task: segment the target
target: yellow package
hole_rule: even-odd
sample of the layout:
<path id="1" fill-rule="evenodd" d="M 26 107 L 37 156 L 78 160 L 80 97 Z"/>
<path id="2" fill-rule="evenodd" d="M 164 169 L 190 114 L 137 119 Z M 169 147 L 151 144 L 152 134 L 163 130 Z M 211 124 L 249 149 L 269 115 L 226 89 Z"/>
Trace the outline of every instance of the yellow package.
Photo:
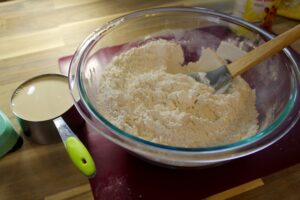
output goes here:
<path id="1" fill-rule="evenodd" d="M 237 16 L 244 19 L 245 20 L 251 22 L 260 22 L 268 15 L 272 14 L 276 14 L 276 10 L 280 3 L 280 0 L 236 0 L 233 15 Z"/>
<path id="2" fill-rule="evenodd" d="M 298 20 L 300 20 L 300 1 L 298 0 L 285 0 L 280 3 L 277 13 L 282 16 L 287 17 Z"/>
<path id="3" fill-rule="evenodd" d="M 235 3 L 234 12 L 233 10 L 233 15 L 237 16 L 247 21 L 258 24 L 267 30 L 270 30 L 272 22 L 276 14 L 276 12 L 281 0 L 236 0 Z M 247 31 L 245 29 L 241 28 L 233 28 L 234 31 L 238 34 L 245 35 Z"/>

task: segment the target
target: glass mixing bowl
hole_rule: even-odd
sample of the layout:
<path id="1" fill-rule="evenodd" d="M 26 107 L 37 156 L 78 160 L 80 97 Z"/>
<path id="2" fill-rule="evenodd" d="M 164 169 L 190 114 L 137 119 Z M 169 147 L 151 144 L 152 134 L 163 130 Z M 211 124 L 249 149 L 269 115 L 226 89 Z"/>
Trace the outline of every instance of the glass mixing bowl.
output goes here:
<path id="1" fill-rule="evenodd" d="M 75 97 L 79 92 L 80 100 L 76 102 L 76 107 L 88 124 L 104 137 L 147 160 L 168 166 L 185 167 L 195 167 L 208 166 L 245 156 L 261 150 L 283 137 L 295 124 L 299 116 L 299 72 L 298 65 L 288 49 L 285 49 L 242 75 L 251 87 L 255 89 L 257 97 L 256 105 L 259 113 L 259 132 L 255 135 L 232 144 L 202 148 L 187 148 L 162 145 L 144 140 L 122 130 L 110 123 L 97 109 L 97 89 L 104 69 L 114 56 L 135 46 L 141 45 L 150 40 L 154 40 L 158 38 L 171 39 L 182 45 L 186 63 L 198 59 L 203 47 L 216 48 L 222 40 L 230 40 L 241 46 L 244 50 L 248 51 L 272 38 L 271 34 L 257 27 L 238 18 L 214 11 L 201 8 L 172 7 L 168 8 L 161 8 L 138 11 L 118 18 L 107 23 L 89 35 L 77 50 L 72 60 L 69 75 L 70 90 Z"/>

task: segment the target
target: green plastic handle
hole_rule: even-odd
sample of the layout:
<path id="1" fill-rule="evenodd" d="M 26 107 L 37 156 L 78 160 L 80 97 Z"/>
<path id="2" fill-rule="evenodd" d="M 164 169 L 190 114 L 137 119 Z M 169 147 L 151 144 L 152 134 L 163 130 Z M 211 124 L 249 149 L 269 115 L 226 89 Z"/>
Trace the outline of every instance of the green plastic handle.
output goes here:
<path id="1" fill-rule="evenodd" d="M 89 177 L 91 177 L 95 175 L 96 171 L 95 164 L 91 156 L 86 148 L 81 142 L 78 138 L 74 137 L 68 137 L 65 142 L 65 146 L 68 153 L 72 161 L 79 170 L 85 175 Z"/>

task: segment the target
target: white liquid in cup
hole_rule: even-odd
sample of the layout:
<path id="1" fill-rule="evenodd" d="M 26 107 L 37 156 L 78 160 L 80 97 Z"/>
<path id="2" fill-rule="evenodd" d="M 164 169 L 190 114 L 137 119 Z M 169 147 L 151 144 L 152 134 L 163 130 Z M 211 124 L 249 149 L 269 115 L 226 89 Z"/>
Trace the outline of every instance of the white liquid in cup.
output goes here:
<path id="1" fill-rule="evenodd" d="M 21 118 L 30 121 L 42 121 L 52 119 L 57 117 L 61 115 L 67 111 L 72 106 L 74 102 L 68 88 L 68 81 L 67 77 L 56 75 L 47 75 L 45 76 L 41 76 L 27 82 L 20 87 L 16 92 L 12 99 L 12 108 L 14 113 Z"/>

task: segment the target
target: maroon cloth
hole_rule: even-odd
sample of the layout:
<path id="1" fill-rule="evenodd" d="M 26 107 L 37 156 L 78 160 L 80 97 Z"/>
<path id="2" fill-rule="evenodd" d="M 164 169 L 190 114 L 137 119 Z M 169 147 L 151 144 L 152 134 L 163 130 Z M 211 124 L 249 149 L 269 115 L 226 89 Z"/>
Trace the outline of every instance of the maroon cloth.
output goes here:
<path id="1" fill-rule="evenodd" d="M 259 152 L 243 158 L 238 159 L 216 167 L 204 169 L 188 169 L 190 170 L 169 169 L 153 165 L 133 156 L 120 147 L 109 141 L 95 131 L 86 124 L 77 134 L 90 152 L 96 164 L 97 172 L 96 176 L 90 180 L 92 190 L 95 199 L 107 200 L 118 199 L 200 199 L 209 196 L 263 176 L 265 176 L 300 162 L 300 123 L 298 122 L 295 126 L 284 138 L 267 148 Z M 71 56 L 60 58 L 59 62 L 62 73 L 66 73 L 68 68 Z M 119 52 L 120 46 L 113 50 Z M 105 51 L 111 51 L 107 48 Z"/>

